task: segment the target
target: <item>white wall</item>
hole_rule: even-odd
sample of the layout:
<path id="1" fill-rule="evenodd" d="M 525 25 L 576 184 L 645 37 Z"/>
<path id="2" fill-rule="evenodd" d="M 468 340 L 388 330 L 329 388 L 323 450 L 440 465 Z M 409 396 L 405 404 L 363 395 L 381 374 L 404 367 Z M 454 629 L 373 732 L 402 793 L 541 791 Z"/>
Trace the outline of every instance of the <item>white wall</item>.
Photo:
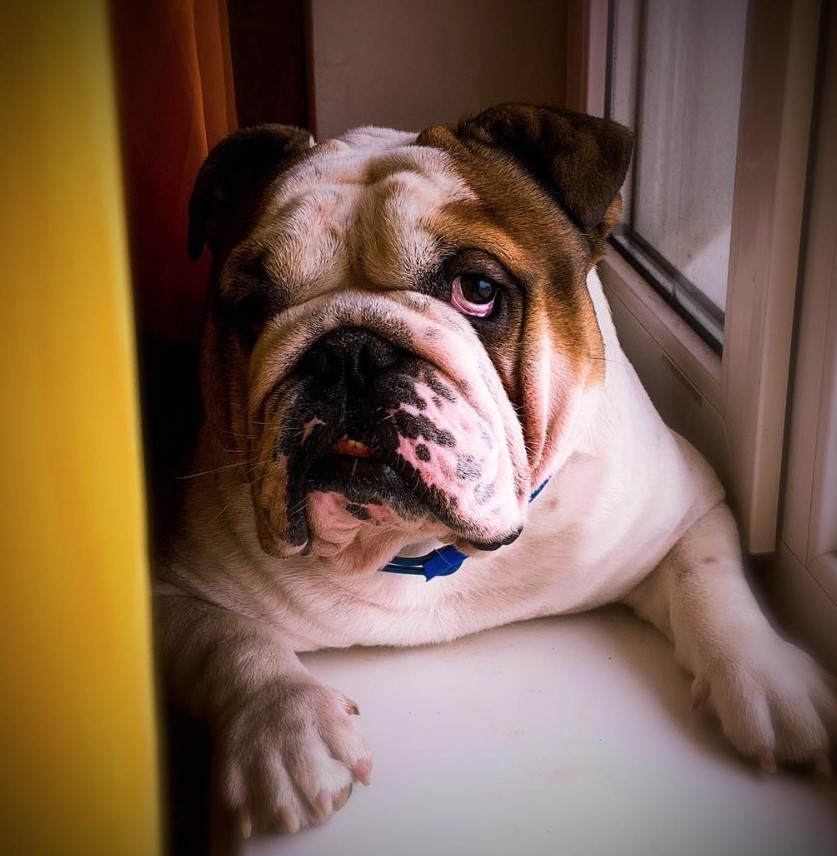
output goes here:
<path id="1" fill-rule="evenodd" d="M 347 0 L 312 0 L 312 41 L 316 128 L 318 139 L 325 139 L 357 125 L 374 124 L 415 131 L 435 123 L 452 121 L 496 103 L 514 101 L 562 104 L 565 86 L 566 3 L 559 0 Z"/>

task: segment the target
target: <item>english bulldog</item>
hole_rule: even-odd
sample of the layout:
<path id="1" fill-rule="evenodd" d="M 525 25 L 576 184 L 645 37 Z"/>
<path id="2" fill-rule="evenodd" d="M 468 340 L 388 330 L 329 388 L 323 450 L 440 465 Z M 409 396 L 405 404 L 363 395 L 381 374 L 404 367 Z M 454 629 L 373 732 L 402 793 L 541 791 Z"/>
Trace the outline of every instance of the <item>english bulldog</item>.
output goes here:
<path id="1" fill-rule="evenodd" d="M 220 752 L 224 793 L 247 835 L 253 826 L 290 832 L 322 822 L 346 802 L 354 782 L 370 783 L 373 758 L 353 719 L 356 703 L 312 677 L 296 656 L 314 649 L 440 643 L 506 623 L 623 602 L 673 640 L 675 657 L 691 675 L 694 705 L 711 705 L 734 748 L 770 772 L 782 761 L 806 764 L 828 774 L 829 735 L 837 716 L 833 681 L 807 655 L 778 636 L 747 587 L 736 525 L 711 467 L 660 419 L 619 344 L 595 266 L 621 207 L 619 191 L 631 158 L 632 134 L 614 121 L 543 107 L 508 105 L 415 134 L 366 126 L 317 145 L 300 129 L 269 124 L 235 132 L 212 150 L 197 178 L 190 206 L 189 253 L 196 259 L 206 245 L 213 259 L 201 370 L 205 414 L 178 532 L 158 562 L 154 607 L 163 669 L 173 700 L 209 723 Z"/>

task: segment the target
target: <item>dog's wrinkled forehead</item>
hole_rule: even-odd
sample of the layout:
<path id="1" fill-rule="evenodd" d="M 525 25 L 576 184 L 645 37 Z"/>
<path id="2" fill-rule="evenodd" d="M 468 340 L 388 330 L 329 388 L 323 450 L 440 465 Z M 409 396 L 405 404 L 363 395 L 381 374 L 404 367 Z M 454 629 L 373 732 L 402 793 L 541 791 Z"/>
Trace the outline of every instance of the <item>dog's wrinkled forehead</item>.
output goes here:
<path id="1" fill-rule="evenodd" d="M 415 282 L 433 256 L 473 247 L 490 252 L 518 278 L 526 279 L 535 266 L 542 269 L 537 278 L 558 283 L 582 278 L 604 251 L 604 242 L 620 211 L 619 189 L 630 161 L 631 134 L 615 122 L 548 107 L 502 105 L 452 125 L 436 125 L 414 134 L 367 127 L 312 148 L 309 132 L 289 126 L 263 125 L 238 130 L 212 149 L 198 175 L 189 205 L 189 256 L 196 260 L 207 245 L 220 269 L 221 295 L 233 301 L 251 283 L 271 283 L 271 310 L 282 309 L 282 290 L 307 293 L 310 288 L 328 289 L 338 282 L 359 286 L 406 287 Z M 243 279 L 242 288 L 230 287 L 237 268 Z M 554 245 L 546 253 L 543 240 Z"/>
<path id="2" fill-rule="evenodd" d="M 430 227 L 435 213 L 453 202 L 473 198 L 473 193 L 455 170 L 449 155 L 440 149 L 413 146 L 417 135 L 382 129 L 362 129 L 315 147 L 308 156 L 275 184 L 249 238 L 236 255 L 256 254 L 272 280 L 281 283 L 289 298 L 313 298 L 342 284 L 388 289 L 405 287 L 438 265 L 441 250 Z"/>

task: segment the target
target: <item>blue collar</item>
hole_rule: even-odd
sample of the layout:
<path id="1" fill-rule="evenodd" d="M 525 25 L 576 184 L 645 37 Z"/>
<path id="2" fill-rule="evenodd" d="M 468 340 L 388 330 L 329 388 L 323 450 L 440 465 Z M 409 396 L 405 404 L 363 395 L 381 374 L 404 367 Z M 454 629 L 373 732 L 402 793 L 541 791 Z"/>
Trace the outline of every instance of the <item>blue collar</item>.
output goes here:
<path id="1" fill-rule="evenodd" d="M 422 556 L 405 558 L 396 556 L 379 571 L 384 572 L 417 575 L 423 575 L 427 582 L 436 577 L 451 575 L 460 568 L 468 556 L 453 546 L 449 545 L 434 550 Z M 538 496 L 545 487 L 550 479 L 546 479 L 530 496 L 530 503 Z"/>

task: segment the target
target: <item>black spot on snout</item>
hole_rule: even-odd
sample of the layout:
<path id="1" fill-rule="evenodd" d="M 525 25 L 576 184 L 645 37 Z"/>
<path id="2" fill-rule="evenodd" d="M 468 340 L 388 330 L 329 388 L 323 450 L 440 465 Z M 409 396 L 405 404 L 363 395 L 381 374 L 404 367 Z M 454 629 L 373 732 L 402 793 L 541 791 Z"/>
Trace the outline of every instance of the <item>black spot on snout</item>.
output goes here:
<path id="1" fill-rule="evenodd" d="M 481 470 L 476 460 L 471 455 L 463 455 L 457 459 L 456 477 L 465 481 L 472 481 L 480 477 Z"/>
<path id="2" fill-rule="evenodd" d="M 474 489 L 474 497 L 477 503 L 481 505 L 492 499 L 495 493 L 495 488 L 493 484 L 478 484 Z"/>
<path id="3" fill-rule="evenodd" d="M 434 393 L 441 398 L 449 402 L 454 402 L 458 399 L 456 395 L 448 386 L 441 382 L 437 376 L 431 372 L 425 372 L 423 379 Z"/>
<path id="4" fill-rule="evenodd" d="M 415 381 L 409 377 L 402 374 L 394 374 L 387 377 L 384 383 L 381 384 L 382 392 L 392 401 L 411 405 L 420 410 L 425 410 L 427 407 L 427 402 L 415 391 Z"/>
<path id="5" fill-rule="evenodd" d="M 479 430 L 481 439 L 488 449 L 493 449 L 493 439 L 491 434 L 488 428 L 484 422 L 481 422 Z"/>
<path id="6" fill-rule="evenodd" d="M 421 438 L 445 447 L 456 447 L 455 437 L 449 432 L 439 428 L 427 417 L 421 414 L 412 414 L 402 410 L 398 410 L 393 417 L 398 431 L 404 438 L 415 439 Z"/>

